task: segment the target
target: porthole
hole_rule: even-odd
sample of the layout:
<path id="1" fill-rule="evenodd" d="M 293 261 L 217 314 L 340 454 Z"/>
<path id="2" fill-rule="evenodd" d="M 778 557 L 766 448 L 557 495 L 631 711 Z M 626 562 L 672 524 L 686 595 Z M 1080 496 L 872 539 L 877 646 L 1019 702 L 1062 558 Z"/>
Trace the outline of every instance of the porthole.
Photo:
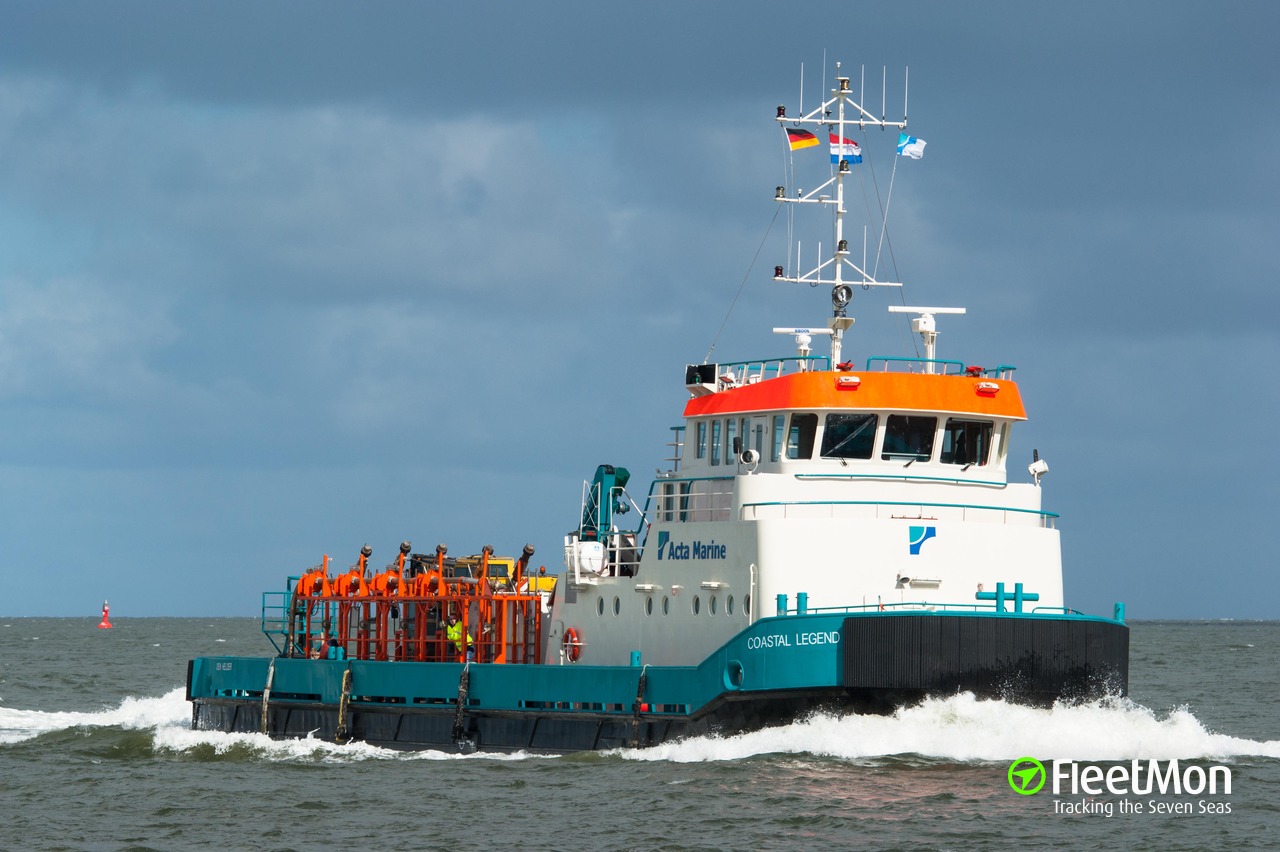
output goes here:
<path id="1" fill-rule="evenodd" d="M 664 596 L 662 600 L 662 614 L 665 616 L 669 614 L 669 597 Z"/>
<path id="2" fill-rule="evenodd" d="M 751 613 L 751 599 L 750 595 L 745 595 L 743 601 L 743 605 L 744 613 L 749 616 Z"/>
<path id="3" fill-rule="evenodd" d="M 652 597 L 646 596 L 645 605 L 645 612 L 647 616 L 651 616 L 653 613 L 653 601 Z"/>
<path id="4" fill-rule="evenodd" d="M 715 615 L 718 609 L 716 596 L 713 595 L 710 599 L 709 604 L 709 610 L 711 615 Z"/>
<path id="5" fill-rule="evenodd" d="M 692 613 L 697 616 L 700 612 L 701 605 L 700 600 L 700 596 L 695 595 L 692 600 Z"/>
<path id="6" fill-rule="evenodd" d="M 597 600 L 597 615 L 602 616 L 604 612 L 604 601 L 602 597 Z"/>
<path id="7" fill-rule="evenodd" d="M 734 609 L 734 597 L 731 595 L 729 595 L 726 600 L 726 614 L 732 616 Z"/>
<path id="8" fill-rule="evenodd" d="M 620 614 L 621 605 L 619 596 L 615 596 L 613 600 L 613 614 L 616 616 Z"/>

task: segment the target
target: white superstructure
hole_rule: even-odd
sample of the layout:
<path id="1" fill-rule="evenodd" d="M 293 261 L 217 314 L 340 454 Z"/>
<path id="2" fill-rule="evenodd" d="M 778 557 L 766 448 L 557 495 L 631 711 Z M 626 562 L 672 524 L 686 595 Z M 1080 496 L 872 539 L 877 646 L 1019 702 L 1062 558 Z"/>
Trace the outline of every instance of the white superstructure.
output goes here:
<path id="1" fill-rule="evenodd" d="M 567 575 L 553 610 L 547 660 L 624 666 L 639 656 L 648 665 L 695 665 L 758 617 L 798 608 L 893 612 L 908 608 L 1062 610 L 1063 596 L 1059 538 L 1053 515 L 1042 510 L 1039 482 L 1010 483 L 1008 476 L 1010 434 L 1025 414 L 1012 366 L 985 369 L 936 358 L 938 317 L 962 314 L 963 308 L 902 306 L 889 310 L 915 314 L 912 326 L 925 343 L 925 357 L 875 359 L 858 366 L 842 358 L 852 287 L 901 286 L 876 280 L 852 258 L 843 229 L 843 181 L 852 172 L 842 156 L 828 181 L 810 192 L 776 189 L 778 202 L 828 204 L 835 217 L 835 250 L 809 271 L 795 275 L 775 266 L 775 281 L 830 285 L 834 315 L 822 326 L 773 330 L 796 337 L 797 355 L 785 358 L 688 366 L 686 373 L 687 402 L 673 469 L 655 480 L 642 507 L 625 495 L 626 471 L 603 466 L 585 490 L 583 523 L 566 541 Z M 779 123 L 828 128 L 834 159 L 855 127 L 906 127 L 874 117 L 854 101 L 848 78 L 838 76 L 830 100 L 795 120 L 778 108 Z M 623 533 L 619 515 L 630 505 L 640 509 L 641 527 Z M 811 354 L 814 336 L 830 340 L 830 357 Z"/>

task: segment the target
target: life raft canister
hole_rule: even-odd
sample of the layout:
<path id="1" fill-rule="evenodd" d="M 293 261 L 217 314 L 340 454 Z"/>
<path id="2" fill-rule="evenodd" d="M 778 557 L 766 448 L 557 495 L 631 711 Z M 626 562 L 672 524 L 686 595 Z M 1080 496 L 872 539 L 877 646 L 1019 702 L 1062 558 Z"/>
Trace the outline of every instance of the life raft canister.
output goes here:
<path id="1" fill-rule="evenodd" d="M 577 662 L 581 655 L 582 642 L 579 634 L 576 628 L 570 627 L 565 630 L 562 641 L 562 651 L 570 662 Z"/>

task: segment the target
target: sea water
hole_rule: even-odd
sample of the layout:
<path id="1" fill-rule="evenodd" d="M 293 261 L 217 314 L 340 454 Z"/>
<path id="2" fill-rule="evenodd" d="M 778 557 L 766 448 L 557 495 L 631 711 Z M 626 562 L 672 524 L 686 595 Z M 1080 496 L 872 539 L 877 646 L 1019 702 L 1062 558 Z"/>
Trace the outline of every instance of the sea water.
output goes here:
<path id="1" fill-rule="evenodd" d="M 613 849 L 964 849 L 1119 848 L 1160 850 L 1276 847 L 1280 841 L 1280 622 L 1137 623 L 1132 626 L 1131 697 L 1041 710 L 963 695 L 933 699 L 886 717 L 822 715 L 741 736 L 693 739 L 649 749 L 557 756 L 406 753 L 354 743 L 340 747 L 324 740 L 274 741 L 262 736 L 193 732 L 182 687 L 188 658 L 199 655 L 266 655 L 271 649 L 251 619 L 118 619 L 113 630 L 96 630 L 96 619 L 0 619 L 0 848 L 7 849 Z M 1049 767 L 1129 767 L 1134 762 L 1229 770 L 1232 790 L 1200 795 L 1119 795 L 1041 791 L 1022 796 L 1010 786 L 1011 762 L 1033 756 Z"/>

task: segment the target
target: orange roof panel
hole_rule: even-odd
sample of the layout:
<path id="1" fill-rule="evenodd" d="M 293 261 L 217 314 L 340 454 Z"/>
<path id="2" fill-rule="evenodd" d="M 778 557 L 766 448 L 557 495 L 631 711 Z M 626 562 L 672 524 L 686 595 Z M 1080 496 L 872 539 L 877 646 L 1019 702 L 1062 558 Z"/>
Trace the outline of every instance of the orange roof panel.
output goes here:
<path id="1" fill-rule="evenodd" d="M 1026 415 L 1017 384 L 1012 381 L 980 377 L 880 372 L 838 372 L 816 371 L 788 375 L 689 399 L 683 416 L 694 417 L 751 412 L 820 409 L 889 410 L 933 411 L 1026 420 Z M 838 385 L 839 378 L 854 376 L 860 381 L 856 386 Z"/>

